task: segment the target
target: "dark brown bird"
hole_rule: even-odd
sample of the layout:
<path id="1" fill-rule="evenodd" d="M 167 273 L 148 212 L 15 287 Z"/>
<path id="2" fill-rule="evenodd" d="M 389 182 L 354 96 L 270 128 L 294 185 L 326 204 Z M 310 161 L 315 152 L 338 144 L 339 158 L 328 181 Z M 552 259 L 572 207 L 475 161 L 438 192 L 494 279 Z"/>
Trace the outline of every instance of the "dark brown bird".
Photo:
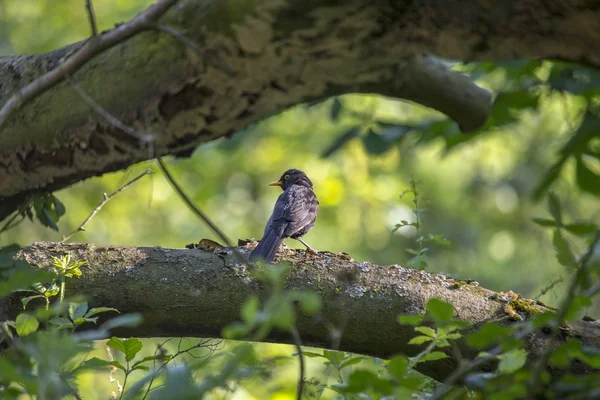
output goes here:
<path id="1" fill-rule="evenodd" d="M 272 182 L 268 186 L 280 186 L 284 192 L 279 197 L 275 205 L 273 212 L 266 225 L 262 239 L 250 255 L 250 260 L 263 260 L 267 262 L 272 261 L 283 240 L 288 237 L 298 240 L 309 249 L 313 249 L 301 239 L 314 225 L 318 211 L 318 201 L 313 189 L 312 182 L 303 171 L 295 169 L 288 169 L 278 181 Z"/>

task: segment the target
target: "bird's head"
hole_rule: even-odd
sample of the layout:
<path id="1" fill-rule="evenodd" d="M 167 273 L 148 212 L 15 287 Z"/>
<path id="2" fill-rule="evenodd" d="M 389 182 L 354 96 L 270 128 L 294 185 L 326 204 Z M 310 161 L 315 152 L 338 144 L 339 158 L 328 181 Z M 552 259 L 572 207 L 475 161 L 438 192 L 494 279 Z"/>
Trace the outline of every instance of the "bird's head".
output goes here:
<path id="1" fill-rule="evenodd" d="M 293 185 L 300 185 L 308 187 L 312 189 L 313 186 L 311 181 L 308 177 L 303 171 L 296 169 L 289 169 L 283 173 L 279 180 L 268 184 L 271 186 L 280 186 L 282 190 L 285 190 Z"/>

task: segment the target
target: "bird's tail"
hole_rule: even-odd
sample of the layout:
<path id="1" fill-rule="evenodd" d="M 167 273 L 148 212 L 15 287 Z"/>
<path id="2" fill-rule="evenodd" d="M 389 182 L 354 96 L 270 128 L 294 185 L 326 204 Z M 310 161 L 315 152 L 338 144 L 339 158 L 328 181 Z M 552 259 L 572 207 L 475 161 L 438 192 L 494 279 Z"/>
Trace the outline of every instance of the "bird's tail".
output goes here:
<path id="1" fill-rule="evenodd" d="M 271 262 L 274 258 L 284 238 L 285 225 L 273 226 L 268 230 L 250 255 L 250 260 L 254 261 L 263 260 L 266 262 Z"/>

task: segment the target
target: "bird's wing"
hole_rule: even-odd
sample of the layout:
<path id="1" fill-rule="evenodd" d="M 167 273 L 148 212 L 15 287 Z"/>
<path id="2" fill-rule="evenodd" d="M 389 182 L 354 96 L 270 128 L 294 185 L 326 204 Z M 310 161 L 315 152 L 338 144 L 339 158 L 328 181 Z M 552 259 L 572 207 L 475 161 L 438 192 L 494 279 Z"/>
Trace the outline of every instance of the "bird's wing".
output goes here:
<path id="1" fill-rule="evenodd" d="M 276 202 L 272 213 L 270 217 L 265 226 L 265 234 L 269 231 L 274 223 L 279 224 L 283 223 L 287 224 L 287 221 L 285 217 L 286 211 L 291 205 L 292 200 L 289 191 L 284 191 L 279 197 Z"/>
<path id="2" fill-rule="evenodd" d="M 310 189 L 302 187 L 289 189 L 291 201 L 287 202 L 289 206 L 284 209 L 284 218 L 289 222 L 285 232 L 286 236 L 290 236 L 312 223 L 316 215 L 317 208 L 316 197 Z"/>

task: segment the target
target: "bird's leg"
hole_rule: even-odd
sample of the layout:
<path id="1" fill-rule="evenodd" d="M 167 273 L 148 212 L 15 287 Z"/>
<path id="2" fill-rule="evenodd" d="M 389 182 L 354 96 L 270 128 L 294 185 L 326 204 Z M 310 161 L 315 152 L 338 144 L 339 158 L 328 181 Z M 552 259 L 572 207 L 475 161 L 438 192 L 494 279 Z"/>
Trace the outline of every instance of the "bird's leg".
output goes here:
<path id="1" fill-rule="evenodd" d="M 318 252 L 305 242 L 302 238 L 299 237 L 295 239 L 299 241 L 306 247 L 306 251 L 315 254 L 319 253 Z"/>

